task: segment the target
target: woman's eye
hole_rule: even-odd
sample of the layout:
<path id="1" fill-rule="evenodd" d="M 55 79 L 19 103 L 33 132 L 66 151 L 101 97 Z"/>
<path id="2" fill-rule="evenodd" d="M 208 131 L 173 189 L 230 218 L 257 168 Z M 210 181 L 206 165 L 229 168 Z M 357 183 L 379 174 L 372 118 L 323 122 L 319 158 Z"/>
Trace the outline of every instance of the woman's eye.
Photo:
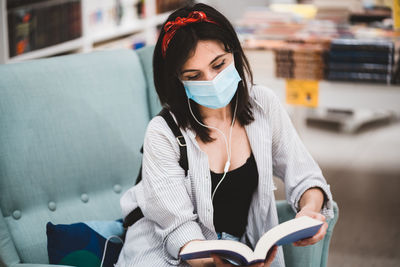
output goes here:
<path id="1" fill-rule="evenodd" d="M 195 75 L 193 76 L 187 76 L 186 78 L 189 80 L 196 80 L 199 76 L 200 75 Z"/>
<path id="2" fill-rule="evenodd" d="M 224 61 L 218 65 L 214 66 L 214 69 L 220 69 L 225 63 L 225 61 Z"/>

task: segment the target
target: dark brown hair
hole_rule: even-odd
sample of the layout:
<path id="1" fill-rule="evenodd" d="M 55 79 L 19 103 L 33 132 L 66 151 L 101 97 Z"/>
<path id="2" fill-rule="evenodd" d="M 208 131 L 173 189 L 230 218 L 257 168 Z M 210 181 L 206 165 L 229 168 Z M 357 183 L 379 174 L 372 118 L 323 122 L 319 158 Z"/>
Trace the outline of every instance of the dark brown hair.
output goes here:
<path id="1" fill-rule="evenodd" d="M 249 124 L 254 120 L 251 103 L 249 101 L 249 90 L 248 85 L 253 83 L 252 73 L 249 64 L 233 27 L 226 17 L 210 6 L 203 4 L 196 4 L 187 6 L 177 10 L 170 15 L 164 25 L 169 21 L 173 21 L 178 17 L 187 17 L 190 12 L 195 11 L 201 11 L 218 24 L 206 22 L 196 23 L 192 23 L 178 29 L 167 47 L 165 59 L 162 54 L 162 42 L 165 32 L 163 26 L 154 51 L 153 60 L 154 79 L 155 87 L 161 103 L 163 107 L 168 108 L 176 117 L 179 127 L 186 129 L 193 129 L 203 142 L 210 142 L 214 140 L 209 136 L 210 130 L 198 124 L 192 116 L 189 110 L 187 98 L 183 85 L 179 78 L 179 72 L 184 64 L 196 47 L 198 40 L 214 40 L 222 43 L 226 51 L 232 53 L 234 57 L 235 66 L 242 80 L 238 85 L 236 93 L 231 102 L 236 101 L 238 94 L 237 119 L 242 126 Z M 194 114 L 199 121 L 203 122 L 196 102 L 190 100 L 192 109 Z M 232 115 L 236 105 L 231 105 Z"/>

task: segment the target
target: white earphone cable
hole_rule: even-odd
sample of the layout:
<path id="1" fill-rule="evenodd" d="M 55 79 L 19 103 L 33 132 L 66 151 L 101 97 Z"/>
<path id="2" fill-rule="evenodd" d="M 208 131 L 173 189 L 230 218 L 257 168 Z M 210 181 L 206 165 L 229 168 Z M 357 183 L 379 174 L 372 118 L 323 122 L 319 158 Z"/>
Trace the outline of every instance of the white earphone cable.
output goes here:
<path id="1" fill-rule="evenodd" d="M 208 128 L 214 129 L 221 133 L 224 138 L 224 140 L 226 144 L 226 148 L 228 156 L 228 160 L 229 162 L 230 158 L 228 147 L 228 142 L 226 137 L 222 131 L 217 128 L 212 126 L 208 126 L 202 123 L 197 119 L 192 111 L 189 98 L 188 99 L 188 103 L 190 111 L 193 117 L 196 121 L 198 123 L 202 126 Z"/>
<path id="2" fill-rule="evenodd" d="M 225 166 L 224 170 L 224 174 L 220 181 L 219 182 L 214 190 L 213 194 L 212 195 L 212 201 L 213 201 L 215 194 L 218 188 L 222 182 L 224 180 L 227 173 L 230 165 L 231 155 L 231 139 L 232 131 L 236 115 L 236 112 L 238 100 L 238 94 L 237 97 L 234 112 L 234 116 L 232 122 L 231 129 L 230 127 L 229 144 L 229 157 L 228 155 L 229 160 L 227 163 L 228 166 Z"/>
<path id="3" fill-rule="evenodd" d="M 192 111 L 189 98 L 188 99 L 188 103 L 190 111 L 193 117 L 196 121 L 198 123 L 202 126 L 208 128 L 214 129 L 221 133 L 224 138 L 225 143 L 227 152 L 228 160 L 225 164 L 224 168 L 224 172 L 223 176 L 217 185 L 212 194 L 212 202 L 219 185 L 221 184 L 225 177 L 228 171 L 230 166 L 231 154 L 231 141 L 232 131 L 236 116 L 236 112 L 238 103 L 238 93 L 236 97 L 236 102 L 232 121 L 230 129 L 229 140 L 229 145 L 225 135 L 221 130 L 215 127 L 206 125 L 201 123 L 194 115 Z"/>
<path id="4" fill-rule="evenodd" d="M 122 239 L 119 236 L 115 235 L 110 235 L 112 236 L 108 237 L 105 243 L 102 259 L 100 266 L 101 267 L 103 266 L 105 258 L 108 243 L 112 238 L 116 238 L 118 239 L 123 243 L 124 243 Z"/>

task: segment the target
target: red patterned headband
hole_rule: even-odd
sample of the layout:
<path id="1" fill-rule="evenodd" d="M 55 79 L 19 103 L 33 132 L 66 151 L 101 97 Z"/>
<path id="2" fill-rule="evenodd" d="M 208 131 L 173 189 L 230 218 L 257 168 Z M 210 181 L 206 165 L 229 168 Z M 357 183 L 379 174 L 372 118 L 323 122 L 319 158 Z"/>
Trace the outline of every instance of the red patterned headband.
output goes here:
<path id="1" fill-rule="evenodd" d="M 173 21 L 169 21 L 164 25 L 165 34 L 163 38 L 162 45 L 162 54 L 165 59 L 166 53 L 166 51 L 170 42 L 178 29 L 182 27 L 192 23 L 207 22 L 217 24 L 219 24 L 210 19 L 208 19 L 205 13 L 201 11 L 194 11 L 190 13 L 189 13 L 188 17 L 184 18 L 178 17 Z"/>

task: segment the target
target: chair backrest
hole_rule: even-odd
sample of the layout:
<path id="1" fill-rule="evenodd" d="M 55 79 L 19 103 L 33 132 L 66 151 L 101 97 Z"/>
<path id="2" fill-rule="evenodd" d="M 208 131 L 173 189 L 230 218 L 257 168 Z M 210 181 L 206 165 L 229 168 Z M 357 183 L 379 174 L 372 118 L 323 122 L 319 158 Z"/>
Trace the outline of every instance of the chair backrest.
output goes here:
<path id="1" fill-rule="evenodd" d="M 146 78 L 137 54 L 131 49 L 64 56 L 0 66 L 0 243 L 0 265 L 8 266 L 17 262 L 48 263 L 46 244 L 46 224 L 49 220 L 54 223 L 69 223 L 90 220 L 105 220 L 122 218 L 119 204 L 120 194 L 134 184 L 141 160 L 140 148 L 143 142 L 144 133 L 150 117 L 149 113 Z"/>
<path id="2" fill-rule="evenodd" d="M 339 214 L 339 210 L 336 202 L 333 203 L 334 214 L 334 218 L 329 220 L 328 221 L 328 227 L 327 232 L 324 239 L 315 244 L 311 246 L 301 247 L 296 247 L 291 244 L 285 245 L 283 247 L 284 253 L 285 263 L 287 267 L 326 267 L 327 265 L 329 251 L 329 247 L 332 234 L 334 227 L 338 219 Z M 278 213 L 279 223 L 281 223 L 294 218 L 296 214 L 294 212 L 290 205 L 285 201 L 281 200 L 277 202 L 277 207 Z"/>
<path id="3" fill-rule="evenodd" d="M 160 112 L 162 108 L 154 85 L 153 72 L 153 66 L 152 61 L 154 49 L 154 46 L 147 46 L 138 50 L 137 50 L 146 78 L 148 87 L 147 89 L 148 95 L 147 93 L 149 105 L 149 112 L 151 117 L 155 116 Z"/>

